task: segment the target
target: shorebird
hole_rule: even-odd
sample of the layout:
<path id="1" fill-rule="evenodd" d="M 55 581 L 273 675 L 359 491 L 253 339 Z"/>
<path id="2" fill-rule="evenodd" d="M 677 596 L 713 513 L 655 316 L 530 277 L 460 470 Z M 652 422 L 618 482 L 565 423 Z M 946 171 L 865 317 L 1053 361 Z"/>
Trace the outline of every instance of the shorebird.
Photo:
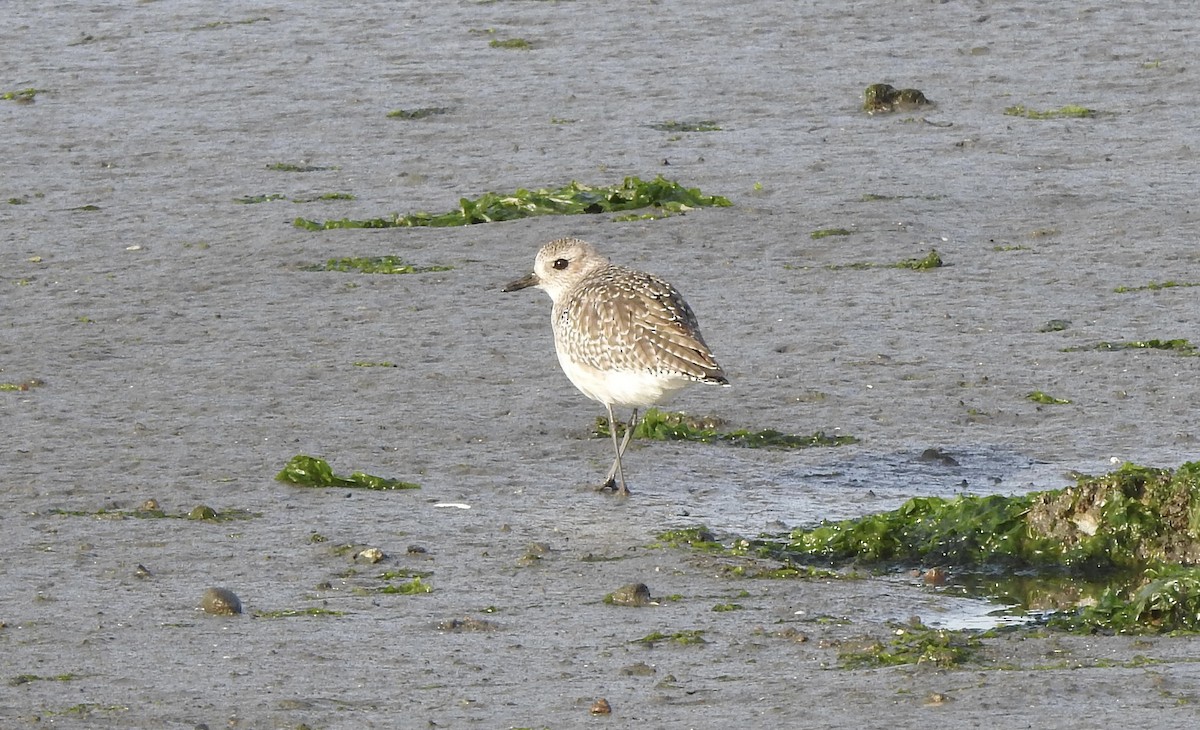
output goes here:
<path id="1" fill-rule="evenodd" d="M 675 288 L 657 276 L 613 264 L 586 242 L 572 237 L 550 241 L 538 251 L 532 273 L 505 286 L 502 291 L 511 292 L 533 286 L 544 290 L 552 300 L 552 325 L 558 361 L 570 381 L 586 396 L 606 407 L 615 459 L 600 490 L 615 490 L 620 496 L 628 496 L 621 460 L 637 422 L 638 409 L 659 404 L 690 383 L 699 382 L 729 386 L 728 380 L 702 337 L 693 311 Z M 619 443 L 613 406 L 632 408 L 632 416 Z"/>

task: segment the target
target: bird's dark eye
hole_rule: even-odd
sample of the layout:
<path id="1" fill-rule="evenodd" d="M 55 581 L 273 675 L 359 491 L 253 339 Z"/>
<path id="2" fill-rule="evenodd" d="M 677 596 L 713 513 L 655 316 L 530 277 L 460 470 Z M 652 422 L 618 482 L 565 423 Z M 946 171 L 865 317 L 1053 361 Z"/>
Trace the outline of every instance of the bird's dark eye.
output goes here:
<path id="1" fill-rule="evenodd" d="M 557 270 L 562 270 L 567 268 L 569 264 L 568 260 L 564 258 L 558 258 L 552 263 L 552 267 Z"/>

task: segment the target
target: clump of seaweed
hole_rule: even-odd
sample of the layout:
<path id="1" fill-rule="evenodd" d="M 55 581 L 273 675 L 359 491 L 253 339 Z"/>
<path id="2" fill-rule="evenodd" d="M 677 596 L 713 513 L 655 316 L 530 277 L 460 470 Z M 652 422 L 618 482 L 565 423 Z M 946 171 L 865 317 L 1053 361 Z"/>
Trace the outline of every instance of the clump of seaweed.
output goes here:
<path id="1" fill-rule="evenodd" d="M 313 271 L 329 271 L 348 272 L 355 271 L 367 274 L 405 274 L 450 271 L 453 267 L 440 265 L 421 267 L 405 263 L 400 257 L 389 255 L 377 257 L 351 257 L 333 258 L 324 263 L 302 267 L 302 270 Z"/>
<path id="2" fill-rule="evenodd" d="M 250 195 L 235 198 L 234 202 L 241 204 L 256 204 L 284 200 L 299 204 L 328 200 L 353 200 L 357 197 L 351 193 L 332 192 L 310 196 L 293 198 L 282 194 L 272 194 Z"/>
<path id="3" fill-rule="evenodd" d="M 1065 348 L 1065 352 L 1088 350 L 1095 350 L 1110 351 L 1132 349 L 1148 349 L 1169 351 L 1188 356 L 1194 356 L 1200 353 L 1195 345 L 1186 339 L 1178 338 L 1174 339 L 1156 339 L 1120 342 L 1111 342 L 1105 341 L 1089 346 L 1080 346 Z"/>
<path id="4" fill-rule="evenodd" d="M 1171 288 L 1183 288 L 1200 286 L 1200 282 L 1180 282 L 1169 280 L 1161 282 L 1151 282 L 1148 284 L 1140 286 L 1118 286 L 1113 291 L 1117 293 L 1127 293 L 1139 291 L 1154 291 Z"/>
<path id="5" fill-rule="evenodd" d="M 0 100 L 13 101 L 20 104 L 33 104 L 37 95 L 44 92 L 46 90 L 29 87 L 23 89 L 0 92 Z"/>
<path id="6" fill-rule="evenodd" d="M 265 166 L 268 170 L 288 172 L 306 173 L 310 172 L 327 171 L 334 169 L 333 167 L 291 163 L 279 162 L 275 163 L 270 163 Z"/>
<path id="7" fill-rule="evenodd" d="M 246 509 L 228 508 L 217 510 L 207 505 L 200 504 L 185 512 L 168 512 L 160 508 L 156 500 L 151 499 L 134 509 L 124 509 L 102 508 L 95 510 L 70 510 L 58 508 L 50 509 L 48 513 L 62 516 L 89 517 L 111 520 L 136 519 L 179 519 L 212 522 L 225 522 L 250 519 L 261 517 L 262 513 L 252 512 Z"/>
<path id="8" fill-rule="evenodd" d="M 701 526 L 664 531 L 657 536 L 657 543 L 651 547 L 689 547 L 707 552 L 722 552 L 726 550 L 725 546 L 717 540 L 716 536 L 705 527 Z"/>
<path id="9" fill-rule="evenodd" d="M 499 48 L 515 50 L 531 50 L 533 46 L 529 40 L 519 38 L 501 39 L 494 39 L 489 42 L 489 46 L 493 48 Z"/>
<path id="10" fill-rule="evenodd" d="M 640 644 L 647 647 L 652 648 L 661 643 L 671 643 L 682 646 L 708 644 L 707 640 L 703 638 L 704 630 L 683 630 L 670 633 L 655 631 L 642 637 L 628 642 Z"/>
<path id="11" fill-rule="evenodd" d="M 457 209 L 439 214 L 421 212 L 362 220 L 340 219 L 320 222 L 299 218 L 294 221 L 295 226 L 309 230 L 323 230 L 344 228 L 443 227 L 495 222 L 545 215 L 595 214 L 628 211 L 652 207 L 668 212 L 677 213 L 700 207 L 727 207 L 732 204 L 726 197 L 706 195 L 697 188 L 687 188 L 660 176 L 647 182 L 637 177 L 627 177 L 621 184 L 609 186 L 587 186 L 574 181 L 559 189 L 521 189 L 509 194 L 486 193 L 477 199 L 462 198 Z"/>
<path id="12" fill-rule="evenodd" d="M 36 378 L 32 378 L 19 383 L 13 382 L 0 382 L 0 391 L 25 392 L 44 385 L 44 381 Z"/>
<path id="13" fill-rule="evenodd" d="M 1075 631 L 1090 632 L 1098 630 L 1124 633 L 1200 632 L 1200 568 L 1192 566 L 1160 565 L 1147 569 L 1133 580 L 1106 588 L 1095 602 L 1071 612 L 1062 612 L 1050 617 L 1048 624 L 1052 627 Z"/>
<path id="14" fill-rule="evenodd" d="M 1054 397 L 1042 391 L 1034 391 L 1027 394 L 1026 398 L 1033 402 L 1041 404 L 1058 405 L 1069 404 L 1072 402 L 1068 399 L 1063 399 Z"/>
<path id="15" fill-rule="evenodd" d="M 864 97 L 863 110 L 869 114 L 884 113 L 889 113 L 900 110 L 910 110 L 924 106 L 933 105 L 920 90 L 911 88 L 897 89 L 888 84 L 878 83 L 868 86 L 864 91 Z"/>
<path id="16" fill-rule="evenodd" d="M 819 239 L 834 236 L 848 236 L 852 233 L 850 230 L 842 228 L 827 228 L 815 230 L 810 234 L 812 239 Z"/>
<path id="17" fill-rule="evenodd" d="M 885 640 L 870 638 L 843 641 L 838 643 L 838 655 L 842 667 L 848 669 L 915 664 L 929 664 L 942 668 L 953 668 L 977 657 L 983 643 L 978 635 L 972 632 L 930 628 L 916 621 L 905 624 L 891 624 L 892 632 L 890 637 Z"/>
<path id="18" fill-rule="evenodd" d="M 415 576 L 409 580 L 400 584 L 388 583 L 374 591 L 383 594 L 410 595 L 419 595 L 429 593 L 433 591 L 433 587 L 420 576 Z"/>
<path id="19" fill-rule="evenodd" d="M 423 107 L 411 109 L 397 109 L 390 111 L 385 115 L 389 118 L 408 120 L 420 119 L 447 114 L 450 110 L 446 107 Z"/>
<path id="20" fill-rule="evenodd" d="M 854 269 L 895 268 L 921 271 L 939 268 L 945 265 L 944 261 L 936 249 L 932 249 L 924 257 L 904 259 L 890 264 L 882 264 L 874 262 L 856 262 L 845 264 L 828 265 L 829 270 Z"/>
<path id="21" fill-rule="evenodd" d="M 251 613 L 255 618 L 272 619 L 303 617 L 337 617 L 344 616 L 346 612 L 342 611 L 315 607 L 300 609 L 258 610 Z"/>
<path id="22" fill-rule="evenodd" d="M 1090 118 L 1096 116 L 1097 112 L 1092 109 L 1077 105 L 1067 105 L 1058 109 L 1041 111 L 1030 109 L 1022 105 L 1007 107 L 1004 112 L 1005 115 L 1021 117 L 1031 119 L 1084 118 Z"/>
<path id="23" fill-rule="evenodd" d="M 1154 562 L 1193 563 L 1200 561 L 1200 462 L 1185 464 L 1174 471 L 1127 464 L 1105 476 L 1083 477 L 1072 487 L 1018 496 L 915 497 L 893 511 L 793 531 L 781 551 L 792 558 L 818 558 L 830 561 L 963 566 L 973 568 L 1062 568 L 1082 575 L 1141 568 Z"/>
<path id="24" fill-rule="evenodd" d="M 895 510 L 844 521 L 828 521 L 778 537 L 736 538 L 728 549 L 704 528 L 670 531 L 659 536 L 662 545 L 683 546 L 730 556 L 750 554 L 784 563 L 764 577 L 805 577 L 796 567 L 816 563 L 842 568 L 851 564 L 875 570 L 925 565 L 940 575 L 953 572 L 956 583 L 1039 613 L 1046 627 L 1085 633 L 1200 633 L 1200 462 L 1188 462 L 1173 470 L 1127 464 L 1103 476 L 1082 476 L 1070 487 L 1015 496 L 920 497 L 911 499 Z M 953 652 L 975 648 L 962 633 L 934 634 L 917 625 L 903 641 L 917 650 L 899 649 L 891 643 L 872 639 L 853 649 L 843 662 L 891 663 L 893 655 L 904 654 L 936 662 L 937 651 L 951 650 L 949 661 L 962 661 Z M 740 574 L 736 565 L 725 573 Z M 925 656 L 923 647 L 937 650 Z"/>
<path id="25" fill-rule="evenodd" d="M 795 562 L 816 559 L 833 563 L 952 566 L 970 571 L 1004 570 L 1109 581 L 1093 604 L 1057 613 L 1050 618 L 1049 625 L 1083 631 L 1103 630 L 1135 633 L 1200 630 L 1200 539 L 1200 462 L 1189 462 L 1173 470 L 1126 464 L 1107 475 L 1080 478 L 1072 487 L 1009 497 L 1001 496 L 911 499 L 895 511 L 795 530 L 783 542 L 757 541 L 758 551 Z"/>
<path id="26" fill-rule="evenodd" d="M 680 121 L 671 120 L 648 124 L 650 128 L 660 131 L 677 133 L 690 132 L 705 132 L 722 131 L 722 129 L 716 121 L 712 120 Z"/>
<path id="27" fill-rule="evenodd" d="M 708 443 L 725 443 L 735 446 L 754 448 L 777 448 L 790 449 L 820 446 L 838 446 L 857 443 L 857 438 L 848 435 L 830 436 L 820 431 L 810 435 L 787 434 L 773 429 L 753 431 L 747 429 L 719 430 L 723 423 L 720 419 L 695 417 L 682 413 L 663 412 L 655 408 L 647 410 L 634 428 L 633 437 L 641 439 L 668 441 L 694 441 Z M 597 437 L 609 438 L 609 427 L 606 417 L 598 417 L 592 434 Z M 618 435 L 623 434 L 623 427 L 619 427 Z"/>
<path id="28" fill-rule="evenodd" d="M 348 477 L 335 475 L 326 460 L 306 455 L 298 455 L 293 457 L 275 478 L 279 481 L 297 486 L 322 488 L 331 487 L 360 488 L 374 490 L 387 490 L 420 489 L 419 485 L 398 480 L 375 476 L 355 471 Z"/>
<path id="29" fill-rule="evenodd" d="M 940 255 L 935 249 L 931 249 L 930 252 L 923 257 L 902 260 L 892 265 L 893 268 L 909 269 L 914 270 L 927 270 L 937 268 L 944 266 L 944 262 Z"/>

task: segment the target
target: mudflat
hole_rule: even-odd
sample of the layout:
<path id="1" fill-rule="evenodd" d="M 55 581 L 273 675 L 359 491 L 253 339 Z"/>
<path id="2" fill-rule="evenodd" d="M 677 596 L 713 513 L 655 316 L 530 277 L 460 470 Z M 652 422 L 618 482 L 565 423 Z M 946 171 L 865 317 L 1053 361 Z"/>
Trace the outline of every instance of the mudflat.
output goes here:
<path id="1" fill-rule="evenodd" d="M 0 392 L 0 726 L 81 728 L 710 727 L 1066 728 L 1195 725 L 1200 644 L 1192 637 L 1077 636 L 1026 630 L 983 639 L 964 663 L 846 669 L 839 657 L 856 642 L 887 641 L 915 616 L 927 625 L 986 625 L 992 606 L 927 587 L 904 572 L 858 579 L 752 579 L 755 563 L 663 543 L 662 532 L 704 526 L 724 540 L 892 508 L 911 495 L 1018 492 L 1064 486 L 1069 470 L 1099 473 L 1122 461 L 1173 467 L 1197 455 L 1200 357 L 1125 344 L 1195 338 L 1200 306 L 1193 47 L 1198 20 L 1187 4 L 738 3 L 214 3 L 21 3 L 6 10 L 0 116 L 5 142 L 0 189 L 0 382 L 26 388 Z M 623 502 L 590 489 L 608 467 L 610 443 L 590 436 L 601 407 L 574 391 L 555 361 L 545 295 L 498 291 L 528 270 L 541 243 L 568 234 L 589 240 L 616 262 L 658 273 L 685 293 L 733 388 L 690 388 L 671 406 L 744 428 L 856 436 L 856 445 L 781 451 L 689 443 L 634 443 L 624 463 L 633 496 Z M 484 193 L 663 176 L 734 203 L 659 219 L 617 221 L 613 215 L 550 216 L 461 227 L 307 231 L 292 222 L 445 211 Z M 273 479 L 295 454 L 324 457 L 339 474 L 357 471 L 418 483 L 420 490 L 301 489 Z M 863 89 L 876 82 L 920 89 L 936 105 L 874 116 L 861 111 Z M 435 271 L 391 276 L 320 270 L 330 258 L 390 255 Z M 236 593 L 244 613 L 215 616 L 198 608 L 212 586 Z M 603 597 L 633 582 L 648 586 L 651 606 L 611 606 Z M 946 266 L 922 271 L 891 266 L 934 250 Z M 185 519 L 199 505 L 231 519 Z M 1031 119 L 1077 105 L 1093 114 Z M 144 519 L 148 499 L 168 518 Z M 932 447 L 954 461 L 919 460 Z"/>

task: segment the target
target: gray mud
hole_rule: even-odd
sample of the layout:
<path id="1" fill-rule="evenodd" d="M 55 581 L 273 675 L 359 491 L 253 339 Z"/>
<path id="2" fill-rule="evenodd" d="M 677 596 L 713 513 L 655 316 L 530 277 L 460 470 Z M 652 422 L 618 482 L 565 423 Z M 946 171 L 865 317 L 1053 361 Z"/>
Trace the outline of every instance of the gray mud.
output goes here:
<path id="1" fill-rule="evenodd" d="M 4 144 L 0 199 L 0 382 L 45 381 L 27 392 L 0 392 L 0 652 L 0 726 L 77 728 L 706 727 L 1186 727 L 1197 722 L 1197 640 L 1010 636 L 985 640 L 987 662 L 947 671 L 926 667 L 837 670 L 838 640 L 889 634 L 888 620 L 979 621 L 987 606 L 930 591 L 903 575 L 847 582 L 731 579 L 713 557 L 651 546 L 661 530 L 699 525 L 744 535 L 892 507 L 911 495 L 1026 491 L 1063 486 L 1068 471 L 1102 472 L 1121 460 L 1171 467 L 1196 456 L 1200 359 L 1163 351 L 1085 349 L 1100 342 L 1199 337 L 1200 287 L 1114 292 L 1159 281 L 1199 282 L 1194 43 L 1198 20 L 1189 4 L 912 2 L 806 3 L 215 3 L 195 2 L 9 3 L 0 89 L 42 88 L 32 105 L 0 100 Z M 575 392 L 553 358 L 547 299 L 539 293 L 501 294 L 498 287 L 528 270 L 540 243 L 566 234 L 588 238 L 617 261 L 664 275 L 686 294 L 734 388 L 693 388 L 672 405 L 746 428 L 856 435 L 856 446 L 783 452 L 693 444 L 636 444 L 626 462 L 634 498 L 622 503 L 587 489 L 608 467 L 608 441 L 587 438 L 600 408 Z M 661 175 L 736 203 L 659 221 L 615 223 L 609 216 L 557 217 L 447 229 L 303 232 L 290 221 L 446 210 L 484 192 Z M 384 493 L 295 489 L 272 478 L 298 452 L 326 457 L 341 474 L 356 470 L 421 483 L 421 491 Z M 396 277 L 303 270 L 331 257 L 391 255 L 452 271 Z M 871 117 L 859 111 L 862 89 L 879 82 L 922 89 L 936 108 Z M 175 515 L 201 504 L 257 515 L 233 522 L 97 518 L 99 510 L 132 510 L 151 497 Z M 1094 119 L 1033 120 L 1004 115 L 1007 106 L 1054 110 L 1072 103 L 1098 110 Z M 196 609 L 210 585 L 235 591 L 247 613 L 223 618 Z M 428 595 L 384 595 L 384 571 L 427 572 Z M 604 606 L 603 595 L 630 582 L 646 582 L 659 606 Z M 934 271 L 844 267 L 921 257 L 935 247 L 949 265 Z M 702 629 L 704 645 L 642 647 L 638 637 Z M 722 131 L 670 134 L 649 126 L 667 120 L 714 120 Z M 355 563 L 343 545 L 380 547 L 389 557 L 377 565 Z M 417 120 L 387 118 L 389 110 L 445 106 L 447 113 Z M 494 622 L 491 631 L 451 631 L 439 625 L 464 617 Z M 532 51 L 489 48 L 490 39 L 527 38 Z M 942 448 L 958 465 L 918 460 L 927 448 Z M 1072 403 L 1040 406 L 1025 397 L 1034 390 Z M 610 700 L 611 718 L 589 715 L 597 697 Z M 335 191 L 353 201 L 290 202 Z M 290 198 L 255 205 L 235 201 L 258 194 Z M 852 234 L 813 239 L 810 232 L 836 226 Z M 317 608 L 339 615 L 273 616 Z"/>

